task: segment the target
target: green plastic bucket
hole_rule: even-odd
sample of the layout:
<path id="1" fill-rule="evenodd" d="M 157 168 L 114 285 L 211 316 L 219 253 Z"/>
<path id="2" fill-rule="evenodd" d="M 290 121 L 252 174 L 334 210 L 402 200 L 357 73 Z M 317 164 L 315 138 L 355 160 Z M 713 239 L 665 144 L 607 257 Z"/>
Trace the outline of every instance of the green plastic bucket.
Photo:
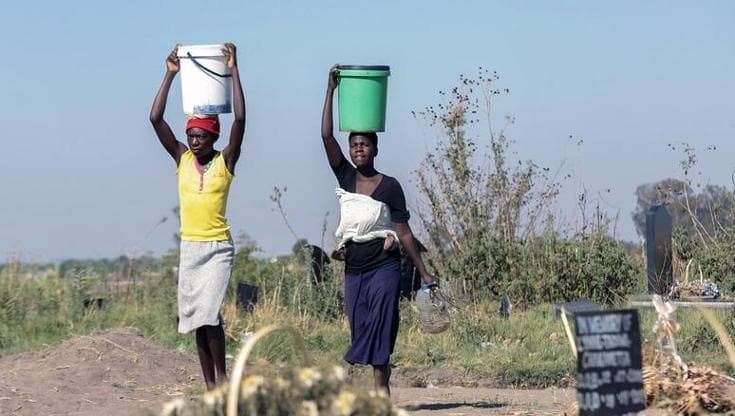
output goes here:
<path id="1" fill-rule="evenodd" d="M 385 132 L 385 124 L 387 89 L 387 82 L 390 71 L 389 66 L 371 66 L 348 65 L 339 67 L 338 101 L 339 113 L 339 131 L 354 132 Z"/>

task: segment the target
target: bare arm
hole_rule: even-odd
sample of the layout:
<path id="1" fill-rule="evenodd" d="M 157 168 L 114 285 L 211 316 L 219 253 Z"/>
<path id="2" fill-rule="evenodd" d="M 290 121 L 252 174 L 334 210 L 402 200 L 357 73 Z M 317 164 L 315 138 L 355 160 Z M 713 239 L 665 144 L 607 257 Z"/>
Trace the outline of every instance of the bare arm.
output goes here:
<path id="1" fill-rule="evenodd" d="M 178 57 L 176 56 L 178 44 L 166 60 L 167 70 L 162 83 L 155 97 L 151 110 L 149 118 L 159 140 L 168 153 L 172 156 L 178 165 L 181 155 L 188 149 L 185 145 L 177 140 L 173 132 L 168 124 L 164 119 L 164 114 L 169 91 L 172 82 L 179 69 Z"/>
<path id="2" fill-rule="evenodd" d="M 335 65 L 330 68 L 328 84 L 322 115 L 321 132 L 323 143 L 329 163 L 332 168 L 336 168 L 344 161 L 344 156 L 338 143 L 333 134 L 333 112 L 332 105 L 334 93 L 337 83 L 337 74 L 339 65 Z"/>
<path id="3" fill-rule="evenodd" d="M 426 269 L 421 256 L 414 242 L 414 237 L 412 232 L 408 223 L 396 223 L 396 230 L 401 244 L 404 250 L 409 257 L 420 274 L 423 281 L 429 284 L 436 284 L 437 280 L 434 276 L 428 273 Z"/>
<path id="4" fill-rule="evenodd" d="M 245 128 L 246 118 L 244 95 L 240 80 L 236 57 L 236 49 L 235 45 L 231 43 L 227 43 L 223 51 L 228 58 L 227 64 L 232 75 L 234 110 L 234 119 L 231 128 L 229 142 L 223 151 L 223 155 L 225 159 L 226 166 L 231 173 L 234 173 L 235 166 L 240 157 Z"/>

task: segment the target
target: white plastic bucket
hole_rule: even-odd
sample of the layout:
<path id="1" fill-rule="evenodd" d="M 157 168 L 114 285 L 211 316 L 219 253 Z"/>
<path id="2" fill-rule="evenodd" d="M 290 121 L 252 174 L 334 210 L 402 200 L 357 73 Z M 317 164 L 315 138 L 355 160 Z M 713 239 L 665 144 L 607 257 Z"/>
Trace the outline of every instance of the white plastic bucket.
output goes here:
<path id="1" fill-rule="evenodd" d="M 230 71 L 226 64 L 226 59 L 222 51 L 225 45 L 219 44 L 213 45 L 197 45 L 179 46 L 177 54 L 179 58 L 180 66 L 182 100 L 184 113 L 188 115 L 231 113 L 231 96 L 232 92 Z"/>

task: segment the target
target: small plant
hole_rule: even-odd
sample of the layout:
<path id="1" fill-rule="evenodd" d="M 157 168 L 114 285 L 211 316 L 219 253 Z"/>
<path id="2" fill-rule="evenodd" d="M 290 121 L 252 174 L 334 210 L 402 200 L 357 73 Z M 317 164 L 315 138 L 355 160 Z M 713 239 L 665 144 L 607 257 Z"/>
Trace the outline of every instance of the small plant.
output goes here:
<path id="1" fill-rule="evenodd" d="M 339 416 L 365 415 L 386 416 L 408 416 L 407 412 L 392 405 L 388 396 L 382 392 L 350 389 L 346 381 L 346 371 L 340 367 L 334 367 L 325 370 L 307 367 L 308 368 L 289 369 L 283 376 L 271 377 L 264 377 L 256 375 L 248 376 L 241 382 L 238 397 L 238 414 L 281 416 L 297 415 L 304 416 L 317 416 L 321 414 Z M 223 415 L 227 405 L 229 384 L 225 384 L 191 401 L 177 400 L 167 403 L 160 416 L 196 416 Z"/>

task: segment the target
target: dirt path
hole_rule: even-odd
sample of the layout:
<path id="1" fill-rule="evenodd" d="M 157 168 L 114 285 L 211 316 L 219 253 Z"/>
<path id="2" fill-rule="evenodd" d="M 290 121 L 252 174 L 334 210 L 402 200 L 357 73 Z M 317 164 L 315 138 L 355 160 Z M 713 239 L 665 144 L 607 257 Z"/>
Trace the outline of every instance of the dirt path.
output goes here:
<path id="1" fill-rule="evenodd" d="M 392 396 L 395 403 L 409 411 L 413 415 L 419 416 L 446 415 L 458 416 L 491 415 L 557 415 L 563 413 L 574 399 L 574 391 L 569 389 L 520 390 L 508 389 L 481 388 L 447 387 L 443 388 L 394 388 Z"/>
<path id="2" fill-rule="evenodd" d="M 0 358 L 0 415 L 101 415 L 119 416 L 157 414 L 164 403 L 176 397 L 192 395 L 202 391 L 200 369 L 195 355 L 169 350 L 143 337 L 134 329 L 118 329 L 90 336 L 79 337 L 39 352 L 17 354 Z M 416 416 L 443 415 L 485 415 L 558 414 L 566 409 L 573 399 L 573 390 L 567 389 L 527 390 L 449 387 L 433 388 L 417 388 L 398 377 L 393 392 L 394 402 Z"/>

